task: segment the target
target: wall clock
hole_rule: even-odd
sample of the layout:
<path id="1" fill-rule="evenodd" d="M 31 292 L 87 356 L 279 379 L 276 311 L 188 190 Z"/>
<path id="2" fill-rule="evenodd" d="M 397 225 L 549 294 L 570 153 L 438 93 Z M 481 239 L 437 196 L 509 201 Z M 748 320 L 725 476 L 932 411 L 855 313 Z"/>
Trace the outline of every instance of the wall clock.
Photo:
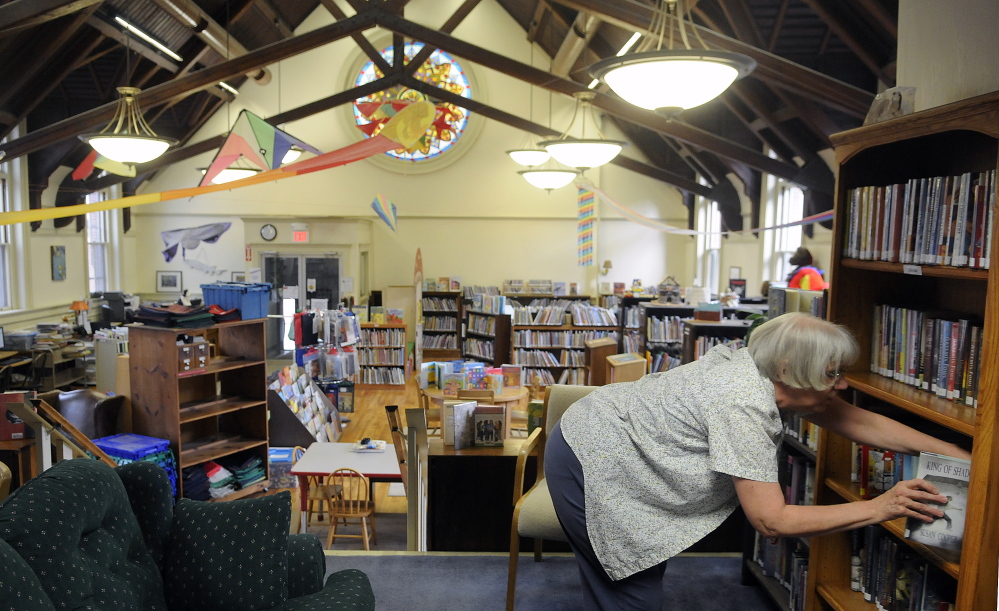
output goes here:
<path id="1" fill-rule="evenodd" d="M 274 225 L 270 224 L 266 224 L 261 227 L 260 231 L 260 235 L 263 239 L 267 241 L 271 241 L 275 239 L 277 235 L 277 230 Z"/>

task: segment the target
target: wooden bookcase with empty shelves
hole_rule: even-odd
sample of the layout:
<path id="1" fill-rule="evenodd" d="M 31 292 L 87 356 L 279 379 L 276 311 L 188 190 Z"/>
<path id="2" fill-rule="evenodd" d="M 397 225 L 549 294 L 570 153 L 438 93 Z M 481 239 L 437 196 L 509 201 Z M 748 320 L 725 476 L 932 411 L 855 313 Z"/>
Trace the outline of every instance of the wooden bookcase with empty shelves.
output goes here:
<path id="1" fill-rule="evenodd" d="M 370 389 L 397 389 L 406 384 L 406 367 L 407 351 L 405 323 L 361 323 L 360 328 L 360 340 L 357 345 L 360 372 L 357 382 L 359 386 Z"/>
<path id="2" fill-rule="evenodd" d="M 268 424 L 264 318 L 218 324 L 207 328 L 181 329 L 134 325 L 129 326 L 129 362 L 133 428 L 136 433 L 168 440 L 181 469 L 240 454 L 240 459 L 254 455 L 260 458 L 268 470 Z M 266 489 L 270 482 L 266 479 L 221 499 L 226 500 L 240 498 Z M 204 342 L 177 344 L 188 338 L 203 338 Z M 183 497 L 183 478 L 178 477 L 178 495 Z"/>
<path id="3" fill-rule="evenodd" d="M 425 361 L 446 360 L 461 358 L 462 293 L 446 291 L 441 292 L 425 291 L 422 295 L 423 333 L 423 357 Z"/>
<path id="4" fill-rule="evenodd" d="M 854 190 L 869 187 L 888 187 L 914 180 L 963 175 L 985 176 L 996 171 L 999 158 L 999 93 L 992 93 L 832 136 L 839 170 L 836 189 L 831 292 L 827 318 L 850 328 L 861 346 L 861 358 L 846 375 L 855 402 L 877 409 L 929 433 L 973 449 L 962 553 L 958 555 L 905 540 L 903 519 L 883 525 L 896 545 L 913 550 L 921 559 L 939 568 L 956 590 L 956 610 L 975 611 L 996 608 L 999 555 L 999 468 L 997 394 L 999 387 L 999 270 L 994 263 L 987 269 L 963 266 L 871 260 L 859 257 L 850 245 L 850 204 Z M 900 306 L 927 312 L 954 312 L 982 323 L 977 409 L 871 372 L 871 347 L 876 328 L 873 311 L 876 305 Z M 806 591 L 808 608 L 865 611 L 875 608 L 850 588 L 850 536 L 844 533 L 812 538 Z M 859 501 L 859 486 L 851 481 L 851 443 L 835 434 L 822 431 L 817 456 L 817 503 L 828 504 Z M 987 218 L 995 203 L 995 183 L 986 181 Z M 995 227 L 989 227 L 985 242 L 995 245 Z M 903 232 L 902 248 L 908 245 L 908 232 Z M 989 252 L 989 264 L 997 259 Z"/>

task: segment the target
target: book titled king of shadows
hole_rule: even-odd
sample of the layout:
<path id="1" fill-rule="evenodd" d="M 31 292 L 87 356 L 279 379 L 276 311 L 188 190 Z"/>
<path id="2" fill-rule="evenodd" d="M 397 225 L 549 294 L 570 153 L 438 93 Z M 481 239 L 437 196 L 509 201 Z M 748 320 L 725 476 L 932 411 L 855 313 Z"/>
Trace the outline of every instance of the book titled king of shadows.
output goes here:
<path id="1" fill-rule="evenodd" d="M 946 504 L 936 506 L 944 512 L 944 516 L 934 519 L 930 524 L 914 518 L 908 518 L 904 535 L 907 538 L 927 545 L 960 552 L 962 544 L 966 516 L 971 462 L 967 460 L 923 451 L 919 457 L 916 476 L 936 486 L 940 494 L 949 498 Z"/>

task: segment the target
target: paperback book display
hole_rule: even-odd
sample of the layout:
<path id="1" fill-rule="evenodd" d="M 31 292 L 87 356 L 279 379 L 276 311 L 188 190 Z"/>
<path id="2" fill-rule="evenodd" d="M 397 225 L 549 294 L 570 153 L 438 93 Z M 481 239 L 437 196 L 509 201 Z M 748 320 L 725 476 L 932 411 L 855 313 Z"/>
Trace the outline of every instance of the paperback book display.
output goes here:
<path id="1" fill-rule="evenodd" d="M 278 371 L 273 381 L 269 384 L 269 388 L 277 393 L 296 417 L 319 442 L 336 442 L 342 434 L 342 423 L 338 412 L 331 400 L 308 375 L 304 370 L 292 365 Z"/>
<path id="2" fill-rule="evenodd" d="M 919 456 L 916 477 L 922 478 L 936 486 L 942 495 L 948 497 L 948 502 L 938 507 L 944 512 L 944 516 L 927 523 L 911 518 L 907 522 L 905 532 L 906 538 L 923 544 L 960 552 L 963 540 L 971 465 L 970 461 L 923 451 Z"/>
<path id="3" fill-rule="evenodd" d="M 475 406 L 474 415 L 475 437 L 475 446 L 503 446 L 506 433 L 505 426 L 505 407 L 500 405 L 480 405 Z"/>
<path id="4" fill-rule="evenodd" d="M 419 376 L 420 388 L 439 388 L 444 396 L 456 396 L 458 390 L 470 389 L 475 390 L 491 390 L 496 394 L 502 393 L 504 388 L 504 372 L 502 368 L 495 368 L 487 367 L 482 363 L 474 361 L 456 360 L 452 361 L 430 362 L 421 363 L 421 370 Z"/>

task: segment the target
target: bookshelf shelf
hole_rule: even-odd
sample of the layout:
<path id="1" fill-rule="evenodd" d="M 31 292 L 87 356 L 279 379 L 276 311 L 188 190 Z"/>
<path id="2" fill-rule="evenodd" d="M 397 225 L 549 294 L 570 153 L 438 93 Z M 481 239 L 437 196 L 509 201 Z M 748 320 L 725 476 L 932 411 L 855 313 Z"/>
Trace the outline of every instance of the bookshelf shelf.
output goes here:
<path id="1" fill-rule="evenodd" d="M 465 319 L 463 324 L 464 334 L 461 343 L 462 357 L 486 363 L 489 367 L 498 367 L 503 364 L 511 364 L 511 317 L 505 314 L 489 313 L 469 309 L 465 311 Z M 491 350 L 492 354 L 487 353 Z"/>
<path id="2" fill-rule="evenodd" d="M 359 386 L 370 389 L 377 387 L 397 387 L 405 384 L 406 344 L 405 346 L 406 328 L 405 323 L 362 323 L 360 327 L 361 333 L 357 347 L 359 354 Z M 387 359 L 394 362 L 388 363 L 381 359 Z M 368 360 L 375 360 L 378 362 L 365 362 Z"/>
<path id="3" fill-rule="evenodd" d="M 971 449 L 972 459 L 961 561 L 944 550 L 923 546 L 903 538 L 903 521 L 885 524 L 882 532 L 900 547 L 915 549 L 921 559 L 938 568 L 956 591 L 955 609 L 962 611 L 994 608 L 997 602 L 996 577 L 999 568 L 999 463 L 996 445 L 999 435 L 999 299 L 999 278 L 990 269 L 884 261 L 857 250 L 859 231 L 855 212 L 866 191 L 890 190 L 910 197 L 898 199 L 932 222 L 900 231 L 901 241 L 883 258 L 908 258 L 920 236 L 947 226 L 942 217 L 934 217 L 925 195 L 931 185 L 959 185 L 957 198 L 932 199 L 936 202 L 960 201 L 960 193 L 967 194 L 967 224 L 986 219 L 967 244 L 983 244 L 977 258 L 972 250 L 963 250 L 969 261 L 982 268 L 996 260 L 990 249 L 997 236 L 992 219 L 996 189 L 994 174 L 999 163 L 999 94 L 995 92 L 831 136 L 839 168 L 836 189 L 828 318 L 851 329 L 861 348 L 861 357 L 846 377 L 858 404 L 904 414 L 906 423 Z M 875 306 L 912 309 L 930 319 L 935 312 L 954 313 L 980 327 L 981 345 L 974 368 L 978 372 L 977 409 L 871 372 L 872 346 L 881 346 Z M 849 588 L 850 535 L 842 533 L 813 538 L 810 552 L 808 609 L 868 609 L 872 606 Z M 826 504 L 860 501 L 858 487 L 850 482 L 851 442 L 828 431 L 822 431 L 817 458 L 817 503 Z M 962 241 L 934 238 L 929 244 L 947 248 Z M 957 211 L 950 218 L 963 219 Z M 952 194 L 945 186 L 939 193 Z"/>
<path id="4" fill-rule="evenodd" d="M 422 348 L 424 360 L 441 360 L 461 358 L 462 293 L 457 291 L 423 291 L 419 303 L 422 314 L 423 335 Z"/>

